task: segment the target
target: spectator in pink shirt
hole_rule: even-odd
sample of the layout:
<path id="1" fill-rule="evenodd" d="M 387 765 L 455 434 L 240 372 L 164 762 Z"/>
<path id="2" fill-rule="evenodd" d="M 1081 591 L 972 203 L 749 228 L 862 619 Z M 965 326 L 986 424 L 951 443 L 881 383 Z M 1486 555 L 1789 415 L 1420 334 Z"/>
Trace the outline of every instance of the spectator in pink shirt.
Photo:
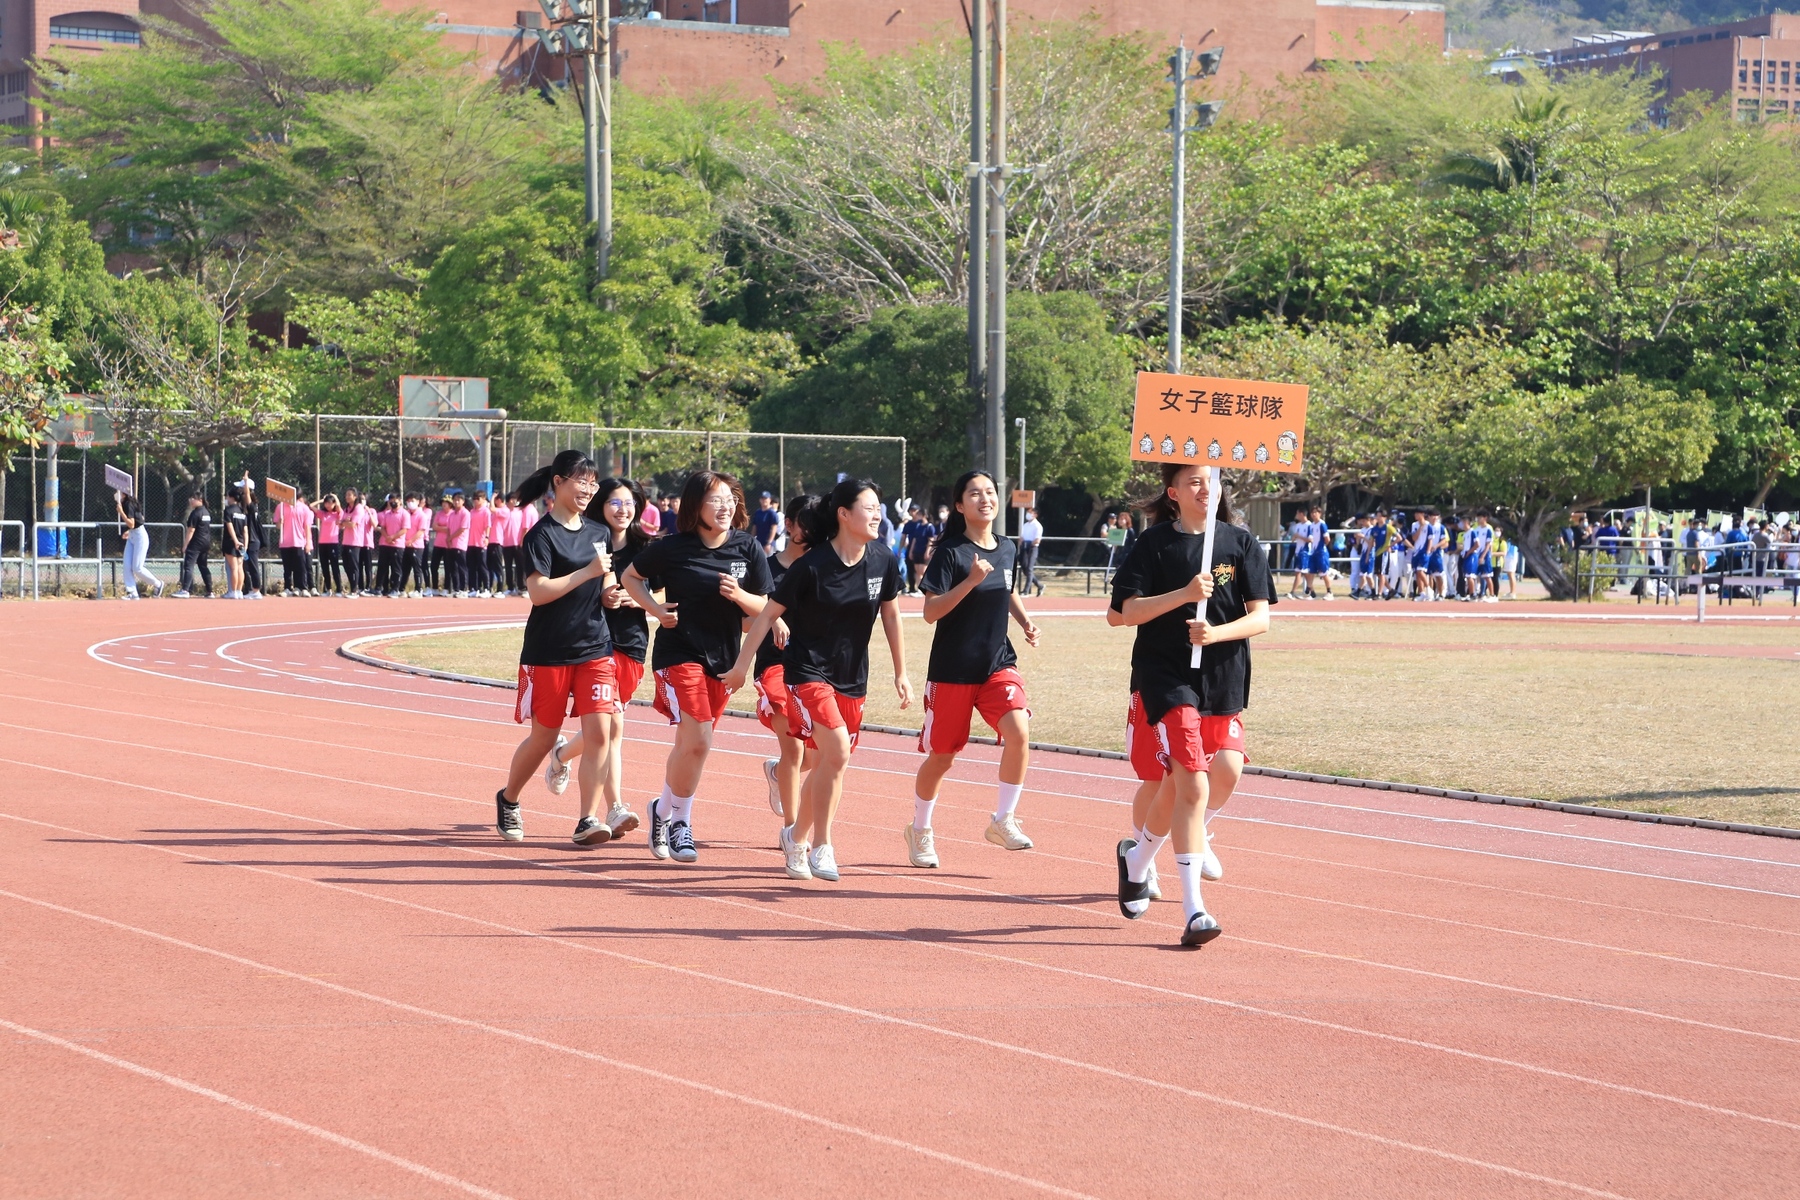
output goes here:
<path id="1" fill-rule="evenodd" d="M 445 560 L 445 582 L 447 590 L 457 598 L 466 598 L 469 594 L 467 575 L 467 556 L 469 537 L 469 513 L 461 491 L 450 494 L 450 509 L 445 514 L 445 528 L 448 538 Z"/>
<path id="2" fill-rule="evenodd" d="M 448 560 L 450 545 L 449 515 L 451 507 L 451 497 L 446 493 L 442 497 L 438 508 L 431 513 L 431 543 L 427 563 L 428 585 L 427 595 L 442 595 L 450 593 L 452 580 Z"/>
<path id="3" fill-rule="evenodd" d="M 401 560 L 408 524 L 407 514 L 401 509 L 401 499 L 398 495 L 388 494 L 383 510 L 374 519 L 380 538 L 374 588 L 383 595 L 390 597 L 398 594 L 404 581 L 400 574 Z"/>
<path id="4" fill-rule="evenodd" d="M 344 495 L 345 518 L 348 530 L 344 540 L 344 556 L 351 594 L 373 594 L 373 527 L 375 514 L 358 489 L 348 488 Z"/>
<path id="5" fill-rule="evenodd" d="M 402 576 L 400 590 L 403 594 L 407 580 L 412 580 L 414 597 L 427 594 L 426 559 L 428 553 L 427 538 L 432 522 L 432 512 L 424 503 L 422 496 L 416 493 L 407 498 L 406 507 L 408 520 L 405 550 L 402 557 Z"/>
<path id="6" fill-rule="evenodd" d="M 315 595 L 311 570 L 313 510 L 306 504 L 303 489 L 296 488 L 296 501 L 278 503 L 276 513 L 284 575 L 284 594 L 291 596 Z"/>
<path id="7" fill-rule="evenodd" d="M 320 580 L 327 592 L 336 595 L 344 594 L 341 568 L 342 550 L 343 514 L 341 504 L 335 494 L 329 494 L 322 498 L 317 512 L 318 530 L 317 536 Z"/>
<path id="8" fill-rule="evenodd" d="M 485 493 L 478 490 L 473 497 L 468 510 L 467 550 L 466 555 L 468 586 L 471 593 L 481 597 L 491 596 L 487 565 L 493 513 Z"/>
<path id="9" fill-rule="evenodd" d="M 501 550 L 501 567 L 503 594 L 509 596 L 518 594 L 520 587 L 518 576 L 518 565 L 519 547 L 522 534 L 522 513 L 517 494 L 506 496 L 504 503 L 497 510 L 496 520 L 502 531 Z"/>

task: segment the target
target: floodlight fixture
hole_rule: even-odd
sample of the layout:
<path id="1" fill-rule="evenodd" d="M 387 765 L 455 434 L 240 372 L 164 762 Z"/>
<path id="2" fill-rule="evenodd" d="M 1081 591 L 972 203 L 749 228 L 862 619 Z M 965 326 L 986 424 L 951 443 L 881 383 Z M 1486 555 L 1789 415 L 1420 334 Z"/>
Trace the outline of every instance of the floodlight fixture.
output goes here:
<path id="1" fill-rule="evenodd" d="M 1221 100 L 1210 100 L 1195 104 L 1193 131 L 1199 131 L 1208 129 L 1214 125 L 1223 107 L 1225 102 Z"/>
<path id="2" fill-rule="evenodd" d="M 1224 46 L 1218 46 L 1198 53 L 1194 57 L 1195 76 L 1200 77 L 1209 77 L 1215 75 L 1219 70 L 1224 50 Z"/>

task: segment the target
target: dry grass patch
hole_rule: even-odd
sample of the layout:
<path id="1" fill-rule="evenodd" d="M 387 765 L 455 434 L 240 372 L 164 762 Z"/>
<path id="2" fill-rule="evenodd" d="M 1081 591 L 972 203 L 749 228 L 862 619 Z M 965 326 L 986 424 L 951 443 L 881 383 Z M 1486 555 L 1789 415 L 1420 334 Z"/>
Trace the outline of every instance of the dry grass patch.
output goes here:
<path id="1" fill-rule="evenodd" d="M 1257 644 L 1248 736 L 1254 760 L 1270 766 L 1766 824 L 1800 826 L 1800 659 L 1679 655 L 1680 649 L 1738 646 L 1800 648 L 1794 625 L 1718 626 L 1475 621 L 1280 620 Z M 1036 712 L 1032 735 L 1046 741 L 1122 750 L 1131 631 L 1110 628 L 1096 618 L 1047 618 L 1043 646 L 1034 651 L 1016 640 Z M 408 663 L 504 679 L 516 676 L 519 631 L 432 635 L 393 642 L 387 652 Z M 900 711 L 887 675 L 878 632 L 867 717 L 871 722 L 917 727 L 919 710 Z M 915 688 L 923 685 L 931 631 L 917 620 L 907 620 L 908 658 Z"/>

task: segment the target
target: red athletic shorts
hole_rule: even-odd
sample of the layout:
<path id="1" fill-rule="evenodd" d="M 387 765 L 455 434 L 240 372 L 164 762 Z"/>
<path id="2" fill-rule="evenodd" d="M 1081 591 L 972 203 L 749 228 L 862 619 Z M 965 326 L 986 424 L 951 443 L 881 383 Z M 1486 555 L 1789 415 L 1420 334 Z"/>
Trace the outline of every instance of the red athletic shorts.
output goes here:
<path id="1" fill-rule="evenodd" d="M 1146 782 L 1160 781 L 1168 775 L 1171 761 L 1197 774 L 1208 769 L 1219 750 L 1233 750 L 1246 755 L 1241 715 L 1201 716 L 1194 707 L 1185 705 L 1169 710 L 1158 725 L 1152 726 L 1147 722 L 1140 695 L 1133 692 L 1128 711 L 1127 736 L 1128 755 L 1137 777 Z"/>
<path id="2" fill-rule="evenodd" d="M 703 723 L 716 723 L 724 714 L 729 695 L 722 681 L 707 675 L 700 664 L 689 662 L 675 665 L 655 672 L 654 708 L 674 724 L 678 724 L 684 715 Z"/>
<path id="3" fill-rule="evenodd" d="M 640 683 L 645 670 L 645 663 L 634 659 L 624 652 L 615 650 L 612 656 L 616 680 L 616 688 L 614 712 L 623 713 L 627 705 L 633 697 Z"/>
<path id="4" fill-rule="evenodd" d="M 565 716 L 615 712 L 616 681 L 612 657 L 605 657 L 574 665 L 520 665 L 514 721 L 523 725 L 528 719 L 552 728 L 560 728 Z"/>
<path id="5" fill-rule="evenodd" d="M 777 715 L 787 718 L 791 695 L 785 683 L 784 665 L 777 664 L 768 668 L 754 682 L 757 698 L 756 713 L 763 726 L 774 733 L 773 720 Z M 790 723 L 790 731 L 795 727 Z"/>
<path id="6" fill-rule="evenodd" d="M 1002 719 L 1009 711 L 1024 710 L 1029 717 L 1029 702 L 1022 679 L 1017 670 L 1009 667 L 996 672 L 979 685 L 927 681 L 924 697 L 924 720 L 918 747 L 924 753 L 955 754 L 965 747 L 968 741 L 974 712 L 978 711 L 985 722 L 997 732 Z"/>
<path id="7" fill-rule="evenodd" d="M 856 743 L 862 722 L 864 697 L 848 697 L 824 682 L 808 681 L 788 688 L 787 713 L 790 735 L 810 746 L 815 745 L 812 734 L 815 727 L 848 728 L 852 750 Z"/>

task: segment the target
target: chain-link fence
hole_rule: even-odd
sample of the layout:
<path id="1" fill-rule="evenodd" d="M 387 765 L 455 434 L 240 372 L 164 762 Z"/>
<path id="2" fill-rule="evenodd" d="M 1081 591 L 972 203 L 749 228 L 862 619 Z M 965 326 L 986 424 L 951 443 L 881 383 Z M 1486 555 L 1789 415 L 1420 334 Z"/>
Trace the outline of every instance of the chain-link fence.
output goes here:
<path id="1" fill-rule="evenodd" d="M 128 445 L 40 448 L 16 454 L 12 469 L 0 474 L 0 522 L 22 522 L 0 536 L 0 592 L 16 597 L 26 558 L 49 560 L 119 558 L 123 548 L 112 489 L 105 484 L 103 467 L 110 465 L 133 475 L 150 537 L 149 569 L 174 578 L 169 562 L 181 556 L 182 528 L 190 496 L 201 494 L 217 518 L 230 483 L 249 474 L 260 486 L 270 478 L 302 488 L 311 498 L 355 488 L 378 507 L 389 493 L 434 497 L 451 488 L 470 490 L 482 479 L 482 447 L 468 436 L 429 438 L 406 435 L 397 417 L 313 415 L 295 417 L 262 438 L 209 455 L 191 453 L 173 461 L 143 454 Z M 621 428 L 569 423 L 465 421 L 458 424 L 487 433 L 490 474 L 498 491 L 506 492 L 565 448 L 582 448 L 605 472 L 638 479 L 653 496 L 678 492 L 688 473 L 706 466 L 739 475 L 749 495 L 765 490 L 780 498 L 828 489 L 843 477 L 870 478 L 889 502 L 910 494 L 905 438 Z M 37 529 L 53 517 L 45 508 L 46 482 L 54 471 L 61 499 L 54 520 L 96 528 Z M 269 558 L 275 545 L 272 505 L 259 493 Z"/>

